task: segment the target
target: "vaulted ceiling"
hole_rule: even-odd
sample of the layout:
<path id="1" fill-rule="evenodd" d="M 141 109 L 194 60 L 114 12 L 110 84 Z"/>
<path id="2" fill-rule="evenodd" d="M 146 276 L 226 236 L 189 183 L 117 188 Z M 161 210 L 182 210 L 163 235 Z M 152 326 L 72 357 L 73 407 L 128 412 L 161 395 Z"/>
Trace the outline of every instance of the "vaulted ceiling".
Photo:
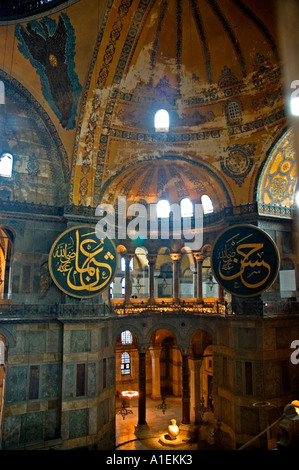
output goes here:
<path id="1" fill-rule="evenodd" d="M 281 135 L 286 125 L 281 75 L 281 65 L 276 24 L 275 2 L 271 0 L 119 0 L 112 1 L 80 0 L 63 3 L 43 14 L 0 25 L 0 45 L 4 52 L 3 73 L 21 83 L 45 110 L 56 127 L 63 148 L 68 155 L 70 179 L 69 201 L 76 204 L 96 206 L 101 200 L 112 200 L 119 194 L 152 201 L 171 188 L 172 202 L 177 202 L 181 194 L 188 194 L 195 200 L 203 191 L 211 194 L 217 205 L 242 204 L 253 201 L 261 167 L 272 145 Z M 154 127 L 154 114 L 160 108 L 167 109 L 170 117 L 170 130 L 166 133 L 156 133 Z M 40 52 L 46 52 L 49 60 L 44 64 Z M 64 54 L 68 67 L 60 61 L 59 53 Z M 40 37 L 44 40 L 43 49 L 39 51 Z"/>

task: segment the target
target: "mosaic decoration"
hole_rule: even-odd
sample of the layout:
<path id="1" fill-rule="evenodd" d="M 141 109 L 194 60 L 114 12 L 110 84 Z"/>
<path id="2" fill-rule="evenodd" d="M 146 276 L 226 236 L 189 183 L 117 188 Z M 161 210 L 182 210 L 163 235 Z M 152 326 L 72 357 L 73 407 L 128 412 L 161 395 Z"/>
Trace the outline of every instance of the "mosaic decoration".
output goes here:
<path id="1" fill-rule="evenodd" d="M 120 53 L 117 49 L 117 42 L 120 37 L 126 17 L 132 5 L 131 0 L 119 0 L 116 5 L 118 15 L 110 30 L 108 46 L 103 53 L 97 85 L 92 102 L 85 140 L 85 148 L 82 155 L 82 160 L 79 193 L 79 204 L 85 205 L 88 195 L 93 197 L 94 201 L 98 200 L 102 192 L 104 165 L 110 138 L 149 142 L 187 142 L 218 138 L 227 133 L 231 136 L 250 132 L 285 118 L 283 109 L 268 116 L 241 125 L 235 123 L 227 129 L 214 129 L 210 131 L 196 132 L 172 133 L 163 136 L 144 132 L 134 132 L 111 127 L 116 104 L 121 100 L 128 102 L 140 103 L 137 87 L 134 93 L 118 89 L 123 77 L 128 71 L 136 43 L 146 19 L 152 10 L 153 4 L 150 0 L 141 0 L 136 8 Z M 170 11 L 176 16 L 176 36 L 173 40 L 175 51 L 177 82 L 176 97 L 179 90 L 184 33 L 183 15 L 185 4 L 182 0 L 171 2 L 165 0 L 159 4 L 155 25 L 154 37 L 149 60 L 149 64 L 152 70 L 157 66 L 159 43 L 162 37 L 165 20 Z M 235 32 L 235 27 L 230 18 L 225 15 L 219 2 L 212 0 L 206 0 L 206 4 L 211 10 L 220 27 L 224 29 L 232 46 L 242 77 L 248 73 L 242 49 Z M 227 69 L 221 78 L 222 88 L 207 90 L 185 100 L 186 105 L 191 104 L 214 103 L 216 98 L 230 97 L 243 91 L 242 82 L 235 82 L 236 77 Z M 194 0 L 190 0 L 188 9 L 192 10 L 195 23 L 202 47 L 202 53 L 205 60 L 205 67 L 203 71 L 210 84 L 215 83 L 215 79 L 212 75 L 211 55 L 209 50 L 204 21 L 201 16 L 201 2 Z M 118 61 L 114 74 L 111 78 L 112 84 L 103 114 L 103 128 L 97 148 L 97 161 L 93 162 L 96 130 L 98 126 L 99 110 L 102 104 L 100 90 L 106 87 L 112 59 L 115 60 L 116 52 Z M 236 7 L 260 30 L 275 53 L 276 48 L 271 35 L 266 28 L 249 8 L 240 0 L 232 0 Z M 205 116 L 195 112 L 182 125 L 191 126 L 215 119 L 213 115 Z M 128 121 L 128 128 L 140 122 L 139 111 L 127 109 L 126 121 Z M 150 91 L 142 96 L 143 103 L 155 102 L 156 95 Z M 88 180 L 92 163 L 96 163 L 94 179 L 92 183 Z M 267 103 L 272 98 L 267 96 Z M 202 77 L 195 77 L 200 81 Z"/>
<path id="2" fill-rule="evenodd" d="M 218 82 L 219 87 L 225 87 L 232 86 L 238 84 L 238 80 L 234 74 L 233 74 L 229 68 L 225 66 L 221 73 L 221 75 Z"/>
<path id="3" fill-rule="evenodd" d="M 89 120 L 87 124 L 87 133 L 85 139 L 85 149 L 82 158 L 81 175 L 79 191 L 80 195 L 80 199 L 79 203 L 83 205 L 88 192 L 88 177 L 90 168 L 92 161 L 92 155 L 95 136 L 94 136 L 100 109 L 100 99 L 98 93 L 95 92 L 92 103 L 92 107 Z M 118 16 L 112 27 L 109 39 L 109 43 L 106 48 L 102 62 L 102 66 L 99 72 L 96 85 L 98 91 L 104 88 L 109 72 L 110 64 L 113 58 L 115 51 L 115 47 L 120 37 L 124 22 L 132 3 L 132 0 L 122 0 L 118 10 Z M 103 163 L 105 154 L 101 150 L 104 144 L 106 149 L 107 136 L 101 136 L 100 140 L 99 157 L 99 165 Z M 115 99 L 115 97 L 110 103 L 110 111 L 108 115 L 112 115 Z M 97 171 L 95 180 L 101 184 L 102 178 Z M 118 70 L 120 69 L 122 75 L 123 69 L 123 62 L 118 64 Z M 104 121 L 106 126 L 108 126 L 107 118 L 105 116 Z M 127 48 L 126 54 L 129 54 L 131 48 Z M 132 34 L 132 40 L 136 36 Z"/>
<path id="4" fill-rule="evenodd" d="M 37 176 L 38 175 L 40 171 L 39 166 L 39 162 L 35 154 L 33 154 L 28 158 L 27 169 L 28 175 L 33 178 Z"/>
<path id="5" fill-rule="evenodd" d="M 204 50 L 206 68 L 208 81 L 209 83 L 213 83 L 213 80 L 211 67 L 210 54 L 206 37 L 200 13 L 197 5 L 195 1 L 193 0 L 192 1 L 191 3 L 192 7 L 194 16 L 199 34 L 200 35 L 203 46 L 203 52 Z"/>
<path id="6" fill-rule="evenodd" d="M 117 259 L 116 249 L 113 242 L 101 232 L 96 230 L 94 226 L 78 226 L 67 230 L 60 235 L 54 243 L 50 251 L 49 258 L 49 268 L 52 279 L 59 289 L 71 296 L 79 298 L 88 298 L 93 297 L 106 289 L 113 280 L 116 271 Z"/>
<path id="7" fill-rule="evenodd" d="M 215 14 L 224 28 L 228 35 L 232 43 L 234 49 L 242 72 L 242 77 L 246 77 L 247 74 L 246 69 L 244 56 L 242 52 L 239 44 L 231 26 L 229 24 L 227 20 L 214 0 L 207 0 Z"/>
<path id="8" fill-rule="evenodd" d="M 297 181 L 297 169 L 295 152 L 293 131 L 290 129 L 281 137 L 272 150 L 269 155 L 260 178 L 258 190 L 258 201 L 260 204 L 260 211 L 267 213 L 269 206 L 274 207 L 278 209 L 283 208 L 290 208 L 293 206 Z M 263 204 L 264 209 L 261 208 Z"/>
<path id="9" fill-rule="evenodd" d="M 74 30 L 66 14 L 61 14 L 57 23 L 52 19 L 45 17 L 39 22 L 35 20 L 28 23 L 26 28 L 19 24 L 16 27 L 15 34 L 19 42 L 18 47 L 20 51 L 31 63 L 36 70 L 40 77 L 43 94 L 54 112 L 63 128 L 72 129 L 75 127 L 75 119 L 78 100 L 82 89 L 77 76 L 74 70 L 75 66 L 74 60 L 75 50 L 75 37 Z"/>
<path id="10" fill-rule="evenodd" d="M 237 297 L 252 297 L 260 294 L 269 287 L 276 279 L 280 263 L 278 250 L 272 238 L 264 231 L 252 225 L 236 225 L 224 230 L 216 240 L 212 252 L 212 270 L 217 281 L 224 289 Z"/>
<path id="11" fill-rule="evenodd" d="M 235 183 L 241 186 L 252 167 L 253 163 L 253 154 L 255 149 L 255 145 L 236 145 L 227 148 L 228 154 L 225 158 L 222 156 L 220 161 L 221 167 L 225 174 L 233 179 Z"/>

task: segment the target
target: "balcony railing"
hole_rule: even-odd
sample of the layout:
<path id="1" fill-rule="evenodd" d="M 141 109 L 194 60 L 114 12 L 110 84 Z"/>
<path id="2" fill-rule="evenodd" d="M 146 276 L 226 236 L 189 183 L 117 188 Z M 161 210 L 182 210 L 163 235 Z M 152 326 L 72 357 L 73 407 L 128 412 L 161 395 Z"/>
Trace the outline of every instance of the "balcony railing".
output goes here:
<path id="1" fill-rule="evenodd" d="M 22 304 L 2 303 L 0 300 L 0 322 L 13 321 L 29 322 L 32 321 L 53 321 L 57 320 L 66 321 L 80 321 L 84 322 L 93 321 L 108 316 L 149 313 L 150 314 L 182 314 L 219 315 L 223 316 L 235 314 L 231 303 L 214 299 L 210 299 L 199 302 L 195 299 L 156 299 L 150 302 L 149 299 L 133 299 L 127 302 L 121 299 L 113 300 L 108 304 L 56 304 L 52 305 L 34 304 Z M 251 301 L 248 308 L 248 313 L 242 313 L 250 315 L 274 316 L 287 314 L 290 315 L 299 314 L 299 302 L 287 299 L 282 301 L 253 302 Z"/>
<path id="2" fill-rule="evenodd" d="M 156 299 L 153 301 L 149 301 L 149 299 L 133 299 L 127 302 L 126 302 L 121 299 L 111 300 L 112 309 L 118 314 L 126 314 L 155 313 L 179 313 L 218 314 L 225 315 L 227 309 L 225 303 L 216 299 L 200 302 L 195 300 L 185 299 L 187 300 L 179 299 L 181 300 L 169 299 Z"/>

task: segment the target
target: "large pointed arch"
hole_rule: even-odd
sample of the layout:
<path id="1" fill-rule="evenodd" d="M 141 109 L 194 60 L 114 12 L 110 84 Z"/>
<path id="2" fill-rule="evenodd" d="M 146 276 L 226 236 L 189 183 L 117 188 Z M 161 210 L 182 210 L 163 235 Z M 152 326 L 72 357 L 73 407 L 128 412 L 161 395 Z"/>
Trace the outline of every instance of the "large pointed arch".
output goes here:
<path id="1" fill-rule="evenodd" d="M 294 140 L 293 131 L 291 128 L 286 130 L 271 149 L 260 174 L 258 181 L 256 197 L 258 202 L 259 212 L 262 215 L 269 215 L 287 218 L 292 218 L 292 211 L 295 201 L 295 195 L 297 183 L 297 169 L 296 156 L 294 146 Z"/>

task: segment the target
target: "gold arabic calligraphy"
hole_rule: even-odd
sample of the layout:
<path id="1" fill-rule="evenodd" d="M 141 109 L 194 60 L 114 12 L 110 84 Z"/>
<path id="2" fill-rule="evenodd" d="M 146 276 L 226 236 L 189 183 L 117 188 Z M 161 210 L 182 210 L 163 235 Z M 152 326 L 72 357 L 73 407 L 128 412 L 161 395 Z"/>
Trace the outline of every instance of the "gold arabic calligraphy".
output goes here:
<path id="1" fill-rule="evenodd" d="M 271 273 L 271 266 L 263 259 L 264 255 L 264 243 L 241 243 L 252 236 L 252 234 L 248 235 L 240 240 L 236 238 L 241 235 L 238 233 L 224 243 L 218 251 L 217 259 L 220 260 L 218 267 L 218 274 L 223 280 L 228 281 L 236 280 L 234 287 L 237 288 L 239 287 L 237 279 L 239 278 L 240 282 L 249 289 L 255 289 L 260 287 L 266 283 Z M 256 279 L 252 281 L 251 279 Z"/>
<path id="2" fill-rule="evenodd" d="M 84 290 L 93 291 L 98 291 L 109 281 L 113 273 L 112 268 L 109 263 L 97 260 L 97 256 L 101 253 L 105 260 L 112 260 L 116 257 L 109 251 L 102 253 L 105 247 L 104 240 L 96 240 L 91 237 L 96 232 L 81 234 L 82 240 L 80 240 L 80 233 L 76 229 L 75 236 L 75 242 L 72 237 L 69 242 L 59 243 L 53 252 L 53 258 L 58 259 L 57 267 L 57 271 L 67 274 L 66 283 L 71 290 L 80 291 Z"/>

